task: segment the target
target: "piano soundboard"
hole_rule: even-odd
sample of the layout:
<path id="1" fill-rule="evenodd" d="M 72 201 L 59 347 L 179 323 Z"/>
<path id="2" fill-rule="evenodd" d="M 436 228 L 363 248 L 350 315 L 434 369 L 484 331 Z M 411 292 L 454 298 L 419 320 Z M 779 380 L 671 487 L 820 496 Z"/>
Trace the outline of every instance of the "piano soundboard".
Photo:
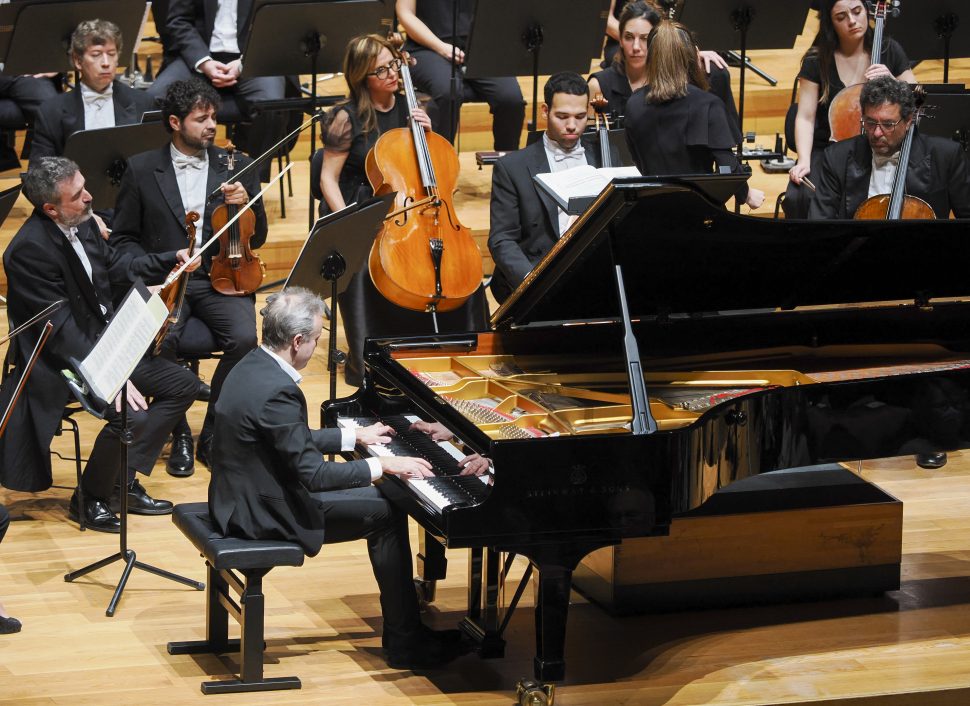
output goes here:
<path id="1" fill-rule="evenodd" d="M 430 462 L 436 477 L 424 479 L 399 479 L 440 515 L 447 508 L 470 507 L 481 503 L 487 498 L 492 476 L 487 474 L 480 476 L 462 476 L 459 462 L 467 455 L 450 441 L 434 441 L 426 434 L 409 428 L 421 419 L 413 415 L 389 415 L 384 417 L 338 417 L 337 424 L 342 428 L 355 429 L 381 422 L 392 427 L 395 433 L 390 443 L 357 447 L 365 457 L 420 457 Z"/>

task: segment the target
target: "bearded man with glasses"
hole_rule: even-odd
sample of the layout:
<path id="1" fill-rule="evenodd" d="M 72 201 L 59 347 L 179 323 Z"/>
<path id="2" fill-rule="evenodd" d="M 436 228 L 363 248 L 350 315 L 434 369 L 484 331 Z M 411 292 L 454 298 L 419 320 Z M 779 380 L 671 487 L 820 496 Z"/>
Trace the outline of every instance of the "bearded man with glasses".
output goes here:
<path id="1" fill-rule="evenodd" d="M 914 118 L 915 102 L 910 85 L 887 75 L 869 81 L 862 90 L 860 100 L 863 115 L 860 126 L 862 134 L 832 145 L 825 151 L 816 191 L 809 209 L 809 219 L 851 219 L 859 205 L 869 197 L 890 192 L 897 171 L 901 148 Z M 921 135 L 917 132 L 914 137 L 906 171 L 905 194 L 925 200 L 933 209 L 937 218 L 946 219 L 952 214 L 957 218 L 970 218 L 970 169 L 967 155 L 956 141 L 938 137 Z"/>

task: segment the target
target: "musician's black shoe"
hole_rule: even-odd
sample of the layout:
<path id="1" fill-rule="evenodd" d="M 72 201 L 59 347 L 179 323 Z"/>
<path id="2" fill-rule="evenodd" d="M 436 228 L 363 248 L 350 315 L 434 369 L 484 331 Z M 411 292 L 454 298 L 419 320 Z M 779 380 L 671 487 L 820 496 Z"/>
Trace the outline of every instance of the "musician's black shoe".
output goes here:
<path id="1" fill-rule="evenodd" d="M 120 519 L 112 512 L 104 501 L 90 499 L 85 501 L 84 508 L 85 527 L 97 531 L 111 533 L 120 533 Z M 79 523 L 78 495 L 76 489 L 69 504 L 69 519 Z"/>
<path id="2" fill-rule="evenodd" d="M 196 449 L 196 459 L 211 470 L 211 463 L 210 463 L 212 447 L 212 435 L 203 433 L 199 437 Z"/>
<path id="3" fill-rule="evenodd" d="M 160 500 L 150 497 L 138 480 L 134 479 L 129 484 L 127 501 L 129 514 L 142 515 L 162 515 L 171 514 L 173 510 L 173 503 L 167 500 Z M 120 511 L 120 499 L 117 491 L 111 498 L 111 508 L 116 511 Z"/>
<path id="4" fill-rule="evenodd" d="M 211 389 L 210 385 L 204 382 L 200 381 L 199 390 L 195 397 L 196 401 L 208 402 L 211 397 Z"/>
<path id="5" fill-rule="evenodd" d="M 389 667 L 396 669 L 425 670 L 444 666 L 467 651 L 458 630 L 449 630 L 437 631 L 423 626 L 419 632 L 398 644 L 392 644 L 384 648 L 385 659 Z"/>
<path id="6" fill-rule="evenodd" d="M 919 467 L 926 469 L 937 469 L 946 465 L 947 461 L 947 454 L 944 452 L 935 452 L 933 453 L 922 453 L 916 455 L 916 462 Z"/>
<path id="7" fill-rule="evenodd" d="M 0 617 L 0 634 L 13 634 L 21 631 L 22 625 L 16 618 L 10 617 Z"/>
<path id="8" fill-rule="evenodd" d="M 171 475 L 177 477 L 190 477 L 194 472 L 194 444 L 191 434 L 178 433 L 173 435 L 170 454 L 167 463 L 167 472 Z"/>

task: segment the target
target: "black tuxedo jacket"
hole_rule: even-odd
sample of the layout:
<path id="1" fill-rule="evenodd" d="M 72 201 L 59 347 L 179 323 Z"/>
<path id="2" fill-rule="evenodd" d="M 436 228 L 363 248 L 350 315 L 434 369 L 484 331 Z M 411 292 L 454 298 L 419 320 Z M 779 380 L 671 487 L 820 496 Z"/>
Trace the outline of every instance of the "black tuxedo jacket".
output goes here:
<path id="1" fill-rule="evenodd" d="M 549 251 L 558 239 L 558 207 L 553 198 L 538 188 L 533 179 L 536 174 L 551 172 L 543 141 L 539 139 L 525 148 L 505 155 L 494 164 L 490 205 L 490 225 L 488 247 L 496 266 L 491 285 L 493 294 L 500 303 L 524 280 L 526 276 Z M 598 168 L 601 163 L 598 147 L 585 141 L 587 163 Z"/>
<path id="2" fill-rule="evenodd" d="M 121 185 L 115 207 L 111 244 L 119 249 L 136 257 L 142 254 L 176 250 L 186 247 L 185 213 L 171 159 L 170 145 L 130 157 Z M 225 150 L 211 146 L 208 151 L 209 167 L 206 190 L 210 193 L 229 178 L 225 160 Z M 249 243 L 252 248 L 258 248 L 266 241 L 267 221 L 261 198 L 252 208 L 256 217 L 255 232 Z M 203 220 L 195 225 L 200 228 L 203 243 L 212 235 L 211 218 L 213 210 L 224 202 L 221 194 L 206 206 Z M 251 198 L 260 191 L 257 172 L 253 170 L 241 180 Z M 203 266 L 207 269 L 218 249 L 214 244 L 203 256 Z M 236 171 L 240 170 L 251 161 L 247 157 L 237 154 Z"/>
<path id="3" fill-rule="evenodd" d="M 85 121 L 84 108 L 80 89 L 76 88 L 71 91 L 52 98 L 41 105 L 35 125 L 30 157 L 31 164 L 42 157 L 62 155 L 68 137 L 74 133 L 85 129 Z M 145 92 L 132 88 L 115 79 L 112 90 L 114 113 L 116 126 L 135 124 L 140 122 L 143 113 L 155 109 L 154 100 Z"/>
<path id="4" fill-rule="evenodd" d="M 311 493 L 371 485 L 371 474 L 367 461 L 329 462 L 323 459 L 323 453 L 340 451 L 340 431 L 336 429 L 311 430 L 308 426 L 307 404 L 299 387 L 269 354 L 258 347 L 247 354 L 230 372 L 216 406 L 209 499 L 210 514 L 222 534 L 251 539 L 277 539 L 299 543 L 310 557 L 318 553 L 324 541 L 324 519 L 320 501 Z"/>
<path id="5" fill-rule="evenodd" d="M 2 257 L 8 283 L 8 315 L 10 326 L 22 324 L 54 302 L 62 299 L 66 302 L 50 319 L 55 327 L 30 377 L 0 444 L 0 479 L 5 487 L 23 491 L 38 491 L 51 487 L 49 447 L 70 393 L 59 371 L 70 367 L 70 358 L 81 359 L 88 353 L 113 312 L 111 297 L 112 284 L 128 286 L 136 276 L 150 284 L 161 282 L 175 264 L 175 252 L 133 258 L 110 248 L 90 221 L 80 227 L 78 235 L 91 264 L 93 281 L 88 278 L 80 259 L 56 224 L 36 210 L 13 238 Z M 5 408 L 44 323 L 43 320 L 11 342 L 16 368 L 0 389 L 0 407 Z"/>
<path id="6" fill-rule="evenodd" d="M 214 26 L 219 0 L 171 0 L 166 24 L 168 32 L 175 47 L 181 57 L 190 68 L 194 68 L 197 62 L 210 54 L 209 46 Z M 238 0 L 237 19 L 237 33 L 240 49 L 243 50 L 247 39 L 253 0 Z"/>
<path id="7" fill-rule="evenodd" d="M 947 219 L 951 209 L 957 218 L 970 218 L 970 170 L 967 156 L 955 141 L 933 136 L 924 136 L 917 133 L 914 138 L 906 178 L 906 194 L 921 198 L 933 208 L 937 218 Z M 809 219 L 851 219 L 859 206 L 868 196 L 872 164 L 872 151 L 865 136 L 857 136 L 828 146 L 823 153 L 817 188 L 809 208 Z"/>

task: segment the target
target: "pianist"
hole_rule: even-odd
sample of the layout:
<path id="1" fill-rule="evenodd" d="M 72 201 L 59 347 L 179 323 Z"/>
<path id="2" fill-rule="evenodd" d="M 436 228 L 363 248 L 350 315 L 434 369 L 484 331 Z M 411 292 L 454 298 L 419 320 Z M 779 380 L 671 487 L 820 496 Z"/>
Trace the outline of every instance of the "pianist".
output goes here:
<path id="1" fill-rule="evenodd" d="M 354 444 L 387 443 L 390 428 L 380 423 L 346 433 L 336 429 L 312 430 L 307 426 L 307 404 L 298 384 L 321 334 L 324 304 L 318 297 L 305 289 L 291 288 L 269 298 L 263 313 L 263 345 L 247 354 L 230 373 L 216 407 L 209 502 L 211 516 L 222 534 L 250 539 L 278 539 L 299 543 L 310 557 L 316 555 L 323 545 L 365 538 L 379 591 L 384 624 L 382 641 L 388 665 L 394 668 L 417 669 L 441 666 L 457 656 L 460 646 L 458 631 L 434 631 L 421 624 L 414 585 L 406 515 L 396 509 L 373 483 L 386 474 L 416 478 L 431 476 L 430 463 L 420 458 L 387 457 L 342 463 L 326 462 L 321 454 L 353 449 Z"/>

